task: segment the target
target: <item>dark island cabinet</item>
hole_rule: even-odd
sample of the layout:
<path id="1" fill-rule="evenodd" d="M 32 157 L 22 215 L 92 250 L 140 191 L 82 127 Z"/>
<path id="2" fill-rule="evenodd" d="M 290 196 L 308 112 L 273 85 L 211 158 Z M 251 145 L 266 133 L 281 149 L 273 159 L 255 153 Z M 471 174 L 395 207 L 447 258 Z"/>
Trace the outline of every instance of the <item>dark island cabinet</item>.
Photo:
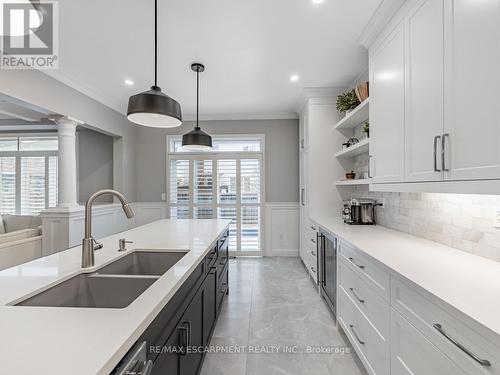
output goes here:
<path id="1" fill-rule="evenodd" d="M 216 321 L 222 305 L 223 298 L 228 292 L 228 231 L 224 231 L 204 260 L 190 276 L 170 301 L 146 330 L 138 341 L 147 341 L 149 348 L 148 358 L 154 361 L 152 375 L 196 375 L 200 373 L 206 350 L 205 349 L 209 344 Z"/>

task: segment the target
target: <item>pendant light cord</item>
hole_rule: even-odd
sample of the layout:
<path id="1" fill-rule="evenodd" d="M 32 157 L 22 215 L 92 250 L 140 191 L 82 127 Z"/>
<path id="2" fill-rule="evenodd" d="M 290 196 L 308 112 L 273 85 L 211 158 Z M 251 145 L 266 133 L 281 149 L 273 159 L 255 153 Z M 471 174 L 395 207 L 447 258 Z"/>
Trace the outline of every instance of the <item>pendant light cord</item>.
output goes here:
<path id="1" fill-rule="evenodd" d="M 196 128 L 199 129 L 199 72 L 200 74 L 199 69 L 198 67 L 197 72 L 197 91 L 196 108 Z"/>
<path id="2" fill-rule="evenodd" d="M 158 40 L 157 42 L 158 36 L 157 21 L 157 17 L 158 7 L 157 0 L 155 0 L 155 19 L 154 23 L 155 31 L 155 87 L 157 87 L 157 83 L 158 67 L 157 62 L 158 46 L 157 48 Z"/>

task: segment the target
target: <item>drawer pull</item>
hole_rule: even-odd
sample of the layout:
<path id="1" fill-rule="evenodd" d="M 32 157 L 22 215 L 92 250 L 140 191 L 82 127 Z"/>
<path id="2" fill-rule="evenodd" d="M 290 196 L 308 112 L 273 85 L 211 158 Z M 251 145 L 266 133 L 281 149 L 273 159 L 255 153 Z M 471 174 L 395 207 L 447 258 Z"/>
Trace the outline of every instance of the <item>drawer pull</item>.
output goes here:
<path id="1" fill-rule="evenodd" d="M 357 267 L 361 269 L 363 269 L 366 267 L 363 265 L 357 264 L 354 259 L 353 257 L 349 257 L 349 260 Z"/>
<path id="2" fill-rule="evenodd" d="M 313 251 L 311 251 L 311 255 L 315 257 L 316 255 L 317 254 Z"/>
<path id="3" fill-rule="evenodd" d="M 480 358 L 462 345 L 458 342 L 455 339 L 445 332 L 441 325 L 441 324 L 436 323 L 432 325 L 436 330 L 453 344 L 462 351 L 482 366 L 487 367 L 491 366 L 491 365 L 490 361 L 483 359 Z"/>
<path id="4" fill-rule="evenodd" d="M 311 242 L 316 243 L 316 240 L 315 239 L 311 239 Z"/>
<path id="5" fill-rule="evenodd" d="M 350 288 L 351 293 L 360 303 L 364 304 L 365 302 L 365 300 L 361 299 L 357 294 L 354 289 L 355 288 Z"/>
<path id="6" fill-rule="evenodd" d="M 311 229 L 314 231 L 318 230 L 313 226 L 311 226 Z"/>
<path id="7" fill-rule="evenodd" d="M 316 271 L 314 267 L 310 267 L 313 273 L 314 272 L 315 274 Z"/>
<path id="8" fill-rule="evenodd" d="M 365 343 L 364 341 L 360 339 L 360 336 L 359 336 L 354 328 L 354 325 L 350 324 L 352 325 L 349 325 L 350 328 L 357 341 L 360 343 L 358 344 L 364 345 Z"/>

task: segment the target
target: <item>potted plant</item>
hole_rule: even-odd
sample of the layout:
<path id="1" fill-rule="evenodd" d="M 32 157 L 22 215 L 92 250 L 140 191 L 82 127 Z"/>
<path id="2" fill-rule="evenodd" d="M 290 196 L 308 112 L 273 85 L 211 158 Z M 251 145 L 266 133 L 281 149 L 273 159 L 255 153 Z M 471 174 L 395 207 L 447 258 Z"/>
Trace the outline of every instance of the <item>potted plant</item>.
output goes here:
<path id="1" fill-rule="evenodd" d="M 367 121 L 363 124 L 362 131 L 362 132 L 366 133 L 367 138 L 369 138 L 369 122 Z"/>
<path id="2" fill-rule="evenodd" d="M 358 99 L 354 90 L 352 90 L 341 94 L 337 96 L 336 105 L 337 110 L 341 113 L 346 113 L 346 114 L 356 108 L 360 103 Z"/>

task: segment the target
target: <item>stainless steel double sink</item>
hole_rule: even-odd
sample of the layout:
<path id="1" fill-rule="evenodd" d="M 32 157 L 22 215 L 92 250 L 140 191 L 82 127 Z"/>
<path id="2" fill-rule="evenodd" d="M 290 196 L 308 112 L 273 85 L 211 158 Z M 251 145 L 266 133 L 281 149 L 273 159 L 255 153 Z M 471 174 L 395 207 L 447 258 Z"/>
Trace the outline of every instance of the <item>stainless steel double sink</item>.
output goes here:
<path id="1" fill-rule="evenodd" d="M 17 306 L 77 307 L 82 308 L 123 308 L 129 305 L 137 298 L 161 276 L 171 268 L 185 255 L 188 251 L 133 251 L 125 256 L 91 273 L 81 273 L 46 290 L 15 304 Z"/>

